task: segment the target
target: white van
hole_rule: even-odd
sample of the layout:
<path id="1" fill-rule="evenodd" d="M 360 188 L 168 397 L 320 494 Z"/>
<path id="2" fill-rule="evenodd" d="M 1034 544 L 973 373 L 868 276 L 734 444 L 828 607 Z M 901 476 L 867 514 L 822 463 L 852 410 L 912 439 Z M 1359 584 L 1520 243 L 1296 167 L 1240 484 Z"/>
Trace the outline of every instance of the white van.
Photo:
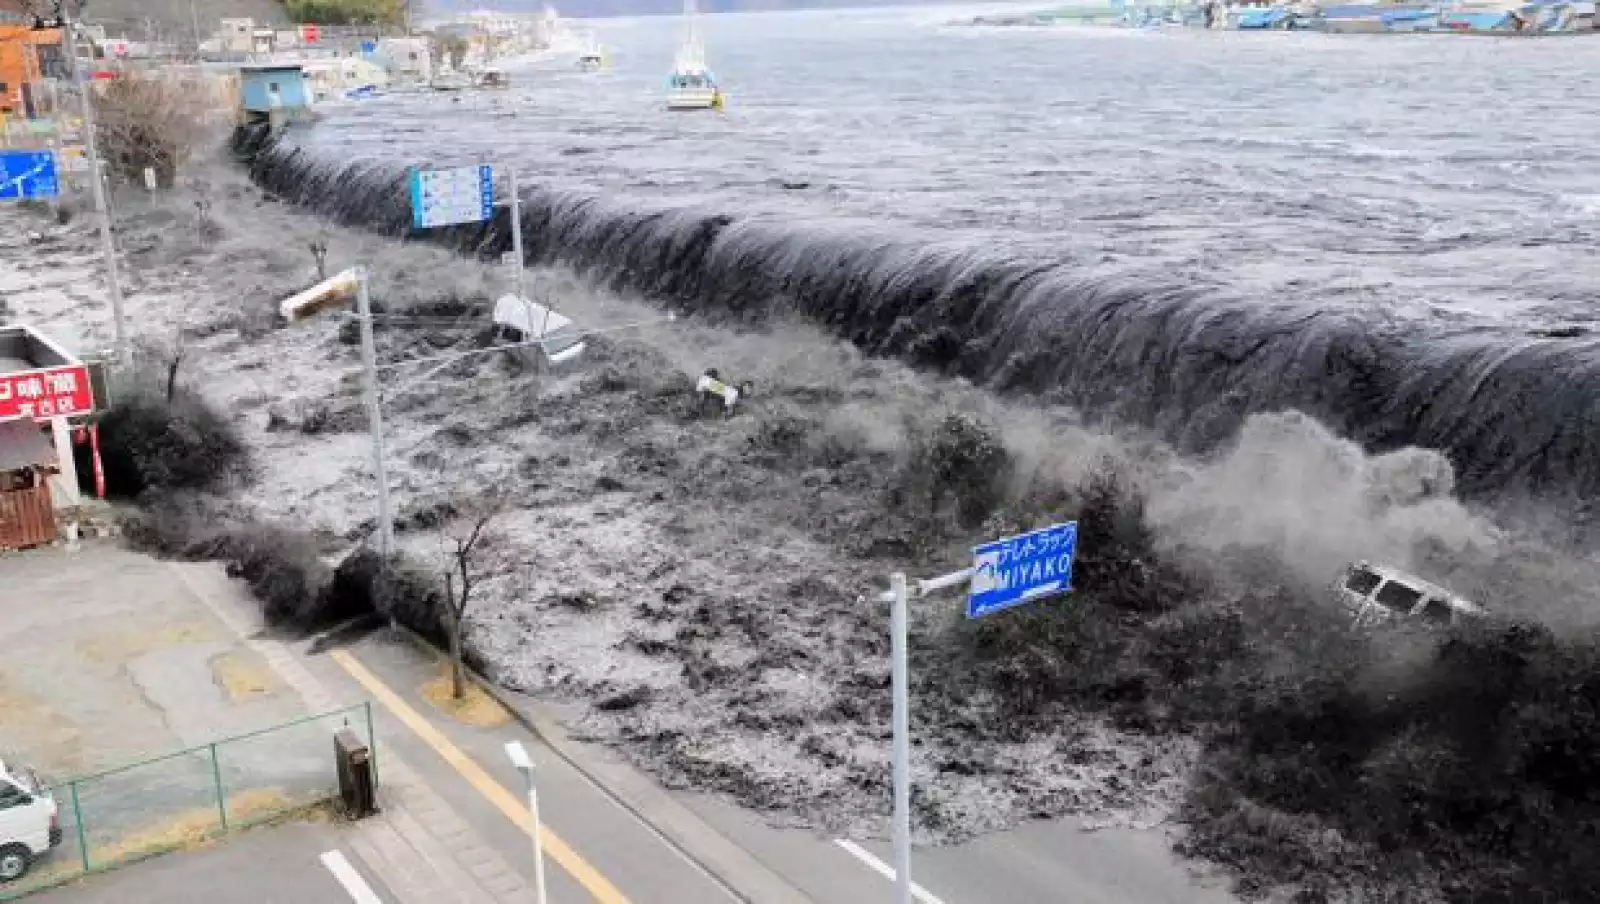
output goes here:
<path id="1" fill-rule="evenodd" d="M 511 294 L 505 294 L 497 300 L 493 314 L 493 321 L 497 330 L 509 334 L 516 342 L 537 342 L 550 365 L 559 365 L 573 360 L 583 353 L 585 346 L 577 326 L 567 317 L 540 303 Z"/>
<path id="2" fill-rule="evenodd" d="M 57 803 L 33 771 L 17 763 L 0 760 L 0 883 L 13 881 L 24 875 L 34 860 L 61 843 L 62 836 Z"/>
<path id="3" fill-rule="evenodd" d="M 1486 612 L 1480 607 L 1443 588 L 1393 568 L 1360 561 L 1346 568 L 1337 588 L 1341 602 L 1353 613 L 1357 626 L 1370 626 L 1397 619 L 1411 619 L 1435 625 L 1452 625 L 1486 617 Z"/>

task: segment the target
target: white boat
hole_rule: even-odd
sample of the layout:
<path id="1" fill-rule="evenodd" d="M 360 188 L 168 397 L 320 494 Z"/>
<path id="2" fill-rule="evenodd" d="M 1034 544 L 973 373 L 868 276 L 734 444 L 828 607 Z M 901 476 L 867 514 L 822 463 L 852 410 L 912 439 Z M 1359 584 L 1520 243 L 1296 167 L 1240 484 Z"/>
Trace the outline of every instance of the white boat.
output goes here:
<path id="1" fill-rule="evenodd" d="M 592 72 L 602 70 L 605 66 L 605 58 L 603 49 L 595 40 L 592 34 L 586 37 L 585 45 L 578 55 L 577 66 L 581 71 Z"/>
<path id="2" fill-rule="evenodd" d="M 684 12 L 685 38 L 677 53 L 673 70 L 668 79 L 667 109 L 672 110 L 685 110 L 722 109 L 724 100 L 720 87 L 706 62 L 704 46 L 699 38 L 695 0 L 685 0 Z"/>
<path id="3" fill-rule="evenodd" d="M 449 92 L 457 92 L 466 90 L 473 87 L 473 81 L 466 75 L 459 72 L 446 72 L 435 76 L 429 83 L 429 87 L 434 91 Z"/>

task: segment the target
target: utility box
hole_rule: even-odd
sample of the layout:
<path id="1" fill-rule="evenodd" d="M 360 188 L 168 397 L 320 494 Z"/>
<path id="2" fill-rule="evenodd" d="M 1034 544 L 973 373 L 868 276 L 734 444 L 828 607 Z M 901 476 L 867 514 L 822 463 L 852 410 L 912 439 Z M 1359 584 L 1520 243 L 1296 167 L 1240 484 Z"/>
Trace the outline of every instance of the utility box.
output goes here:
<path id="1" fill-rule="evenodd" d="M 352 730 L 345 728 L 336 733 L 334 740 L 340 796 L 347 818 L 360 819 L 376 813 L 375 786 L 370 749 Z"/>

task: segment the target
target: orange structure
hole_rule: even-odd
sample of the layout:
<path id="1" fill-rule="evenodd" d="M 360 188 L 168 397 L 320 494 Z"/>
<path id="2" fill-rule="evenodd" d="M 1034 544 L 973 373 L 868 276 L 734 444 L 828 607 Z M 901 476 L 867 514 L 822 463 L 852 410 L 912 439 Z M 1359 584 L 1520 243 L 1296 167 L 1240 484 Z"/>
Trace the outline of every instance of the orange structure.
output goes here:
<path id="1" fill-rule="evenodd" d="M 50 77 L 59 77 L 63 74 L 58 71 L 64 62 L 60 29 L 45 29 L 37 30 L 25 25 L 0 25 L 0 111 L 12 113 L 24 110 L 23 85 L 36 83 Z"/>

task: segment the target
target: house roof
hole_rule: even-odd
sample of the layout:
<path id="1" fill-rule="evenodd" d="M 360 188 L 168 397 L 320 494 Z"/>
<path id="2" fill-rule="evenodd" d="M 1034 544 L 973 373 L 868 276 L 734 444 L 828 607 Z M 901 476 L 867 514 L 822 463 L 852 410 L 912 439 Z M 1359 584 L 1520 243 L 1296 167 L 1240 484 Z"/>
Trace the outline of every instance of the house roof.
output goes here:
<path id="1" fill-rule="evenodd" d="M 0 423 L 0 473 L 30 467 L 52 464 L 56 459 L 54 447 L 37 424 L 29 420 L 14 420 Z"/>

